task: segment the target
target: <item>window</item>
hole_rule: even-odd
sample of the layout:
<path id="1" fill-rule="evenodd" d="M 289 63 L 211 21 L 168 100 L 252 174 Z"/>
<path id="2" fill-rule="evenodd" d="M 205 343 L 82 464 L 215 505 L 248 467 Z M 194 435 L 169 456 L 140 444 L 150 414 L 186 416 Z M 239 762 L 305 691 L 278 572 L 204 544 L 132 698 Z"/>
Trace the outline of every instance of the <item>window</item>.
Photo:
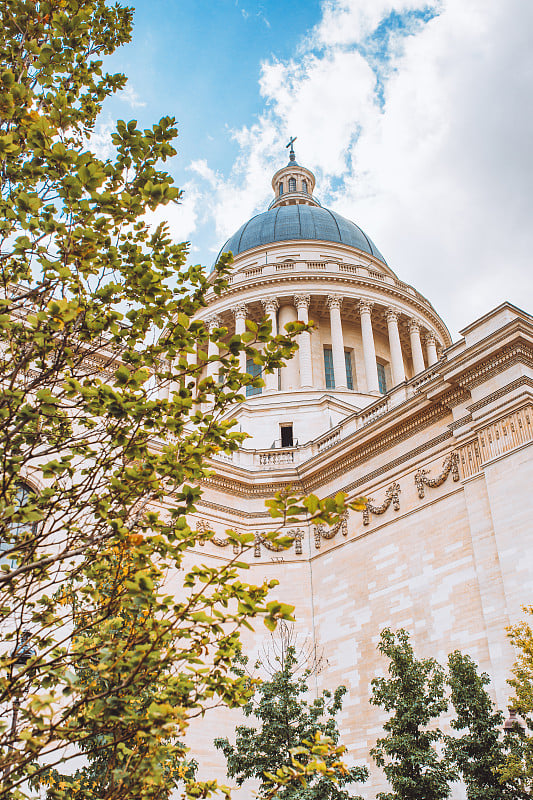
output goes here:
<path id="1" fill-rule="evenodd" d="M 378 385 L 380 393 L 385 394 L 387 391 L 386 379 L 385 370 L 385 366 L 377 362 Z"/>
<path id="2" fill-rule="evenodd" d="M 351 354 L 351 350 L 345 350 L 345 360 L 346 374 L 347 388 L 352 391 L 354 387 L 353 380 L 352 363 Z"/>
<path id="3" fill-rule="evenodd" d="M 296 179 L 294 178 L 289 178 L 289 185 L 288 183 L 289 192 L 297 191 L 296 190 Z"/>
<path id="4" fill-rule="evenodd" d="M 333 364 L 332 350 L 331 347 L 324 347 L 324 360 L 325 378 L 326 388 L 331 389 L 335 389 L 335 382 Z"/>
<path id="5" fill-rule="evenodd" d="M 281 436 L 281 447 L 293 447 L 293 423 L 285 424 L 280 426 Z"/>
<path id="6" fill-rule="evenodd" d="M 261 365 L 255 364 L 252 358 L 247 358 L 246 365 L 246 372 L 253 377 L 257 377 L 261 375 Z M 262 394 L 262 388 L 248 385 L 246 387 L 246 397 Z"/>
<path id="7" fill-rule="evenodd" d="M 21 508 L 30 501 L 34 491 L 28 484 L 20 481 L 17 486 L 14 502 L 17 508 Z M 0 540 L 0 564 L 4 563 L 8 563 L 9 567 L 13 568 L 17 566 L 16 560 L 9 556 L 5 561 L 1 557 L 2 552 L 8 550 L 12 550 L 15 541 L 5 542 Z M 37 523 L 13 523 L 8 526 L 11 533 L 15 535 L 19 532 L 22 534 L 30 529 L 35 531 Z"/>
<path id="8" fill-rule="evenodd" d="M 283 182 L 280 182 L 279 187 L 279 196 L 282 196 L 284 191 Z"/>
<path id="9" fill-rule="evenodd" d="M 303 180 L 302 183 L 302 191 L 305 193 L 309 192 L 308 191 L 308 185 L 306 180 Z"/>

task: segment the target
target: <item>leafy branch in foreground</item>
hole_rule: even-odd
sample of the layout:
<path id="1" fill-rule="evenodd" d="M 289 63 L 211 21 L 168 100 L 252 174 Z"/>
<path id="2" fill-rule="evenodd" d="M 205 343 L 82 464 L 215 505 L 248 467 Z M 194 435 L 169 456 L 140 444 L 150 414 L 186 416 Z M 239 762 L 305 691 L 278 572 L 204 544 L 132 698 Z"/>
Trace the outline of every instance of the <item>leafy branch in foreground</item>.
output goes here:
<path id="1" fill-rule="evenodd" d="M 273 338 L 269 321 L 250 323 L 244 336 L 232 336 L 224 326 L 211 331 L 197 316 L 207 304 L 207 293 L 223 293 L 232 256 L 223 256 L 209 279 L 201 266 L 187 266 L 187 245 L 173 243 L 163 225 L 152 231 L 145 219 L 148 211 L 179 200 L 180 193 L 162 165 L 175 154 L 176 121 L 170 116 L 142 131 L 135 121 L 116 123 L 113 158 L 99 159 L 88 141 L 104 99 L 125 85 L 125 77 L 105 73 L 102 59 L 131 38 L 132 10 L 103 0 L 5 0 L 0 6 L 0 542 L 0 620 L 7 650 L 0 656 L 0 798 L 28 797 L 27 785 L 85 751 L 113 736 L 113 762 L 99 800 L 164 798 L 167 774 L 160 768 L 162 747 L 181 759 L 188 721 L 213 705 L 240 705 L 246 697 L 244 681 L 230 673 L 242 628 L 258 617 L 271 627 L 291 614 L 291 606 L 267 598 L 276 581 L 253 585 L 241 579 L 247 563 L 239 554 L 222 566 L 191 565 L 189 555 L 200 537 L 186 522 L 202 492 L 198 486 L 210 473 L 210 457 L 235 450 L 244 438 L 223 415 L 230 405 L 245 399 L 243 387 L 262 380 L 239 371 L 239 355 L 244 352 L 266 371 L 277 369 L 295 352 L 300 323 Z M 310 518 L 329 517 L 344 505 L 341 497 L 332 502 L 317 501 Z M 27 629 L 30 657 L 22 666 L 15 655 Z M 190 796 L 212 792 L 216 784 L 186 783 Z M 224 379 L 220 384 L 205 374 L 207 363 L 216 363 Z M 298 503 L 279 500 L 281 519 L 293 514 Z M 53 785 L 54 799 L 72 797 L 70 786 Z M 253 534 L 230 534 L 245 552 Z M 66 584 L 76 600 L 74 608 L 57 588 Z M 118 619 L 143 619 L 143 625 L 116 624 Z M 9 722 L 12 708 L 18 709 L 16 731 Z M 209 342 L 217 344 L 218 356 L 208 356 Z"/>

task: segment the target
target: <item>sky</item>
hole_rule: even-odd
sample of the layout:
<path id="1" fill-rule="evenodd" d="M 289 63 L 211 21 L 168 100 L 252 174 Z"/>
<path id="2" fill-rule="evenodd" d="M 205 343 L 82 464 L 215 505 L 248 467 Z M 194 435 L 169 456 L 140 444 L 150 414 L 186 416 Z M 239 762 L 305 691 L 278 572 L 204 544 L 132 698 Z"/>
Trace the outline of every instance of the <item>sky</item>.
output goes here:
<path id="1" fill-rule="evenodd" d="M 435 306 L 456 340 L 459 330 L 506 299 L 533 313 L 533 48 L 530 42 L 533 20 L 532 0 L 139 0 L 135 0 L 134 39 L 108 59 L 107 68 L 124 72 L 129 78 L 126 89 L 105 104 L 93 141 L 102 154 L 109 152 L 109 136 L 117 118 L 136 119 L 145 127 L 167 114 L 178 119 L 178 154 L 168 166 L 184 196 L 180 206 L 163 208 L 156 219 L 166 219 L 175 239 L 191 241 L 190 260 L 210 267 L 223 242 L 250 217 L 266 209 L 272 196 L 271 177 L 287 160 L 286 142 L 294 135 L 297 160 L 317 175 L 316 195 L 323 205 L 355 221 L 371 237 L 399 277 L 421 291 Z"/>

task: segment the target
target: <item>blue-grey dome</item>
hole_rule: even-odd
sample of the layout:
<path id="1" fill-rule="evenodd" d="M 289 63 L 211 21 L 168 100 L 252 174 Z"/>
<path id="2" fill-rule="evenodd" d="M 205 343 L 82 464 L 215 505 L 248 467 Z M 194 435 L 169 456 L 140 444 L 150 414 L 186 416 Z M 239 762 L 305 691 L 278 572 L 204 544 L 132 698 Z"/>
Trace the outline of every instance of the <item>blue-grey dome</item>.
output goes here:
<path id="1" fill-rule="evenodd" d="M 303 204 L 278 206 L 255 216 L 247 222 L 223 245 L 217 258 L 223 253 L 231 251 L 234 256 L 256 247 L 279 241 L 296 240 L 316 240 L 342 243 L 359 249 L 386 263 L 384 258 L 374 244 L 356 224 L 337 213 L 321 207 Z"/>

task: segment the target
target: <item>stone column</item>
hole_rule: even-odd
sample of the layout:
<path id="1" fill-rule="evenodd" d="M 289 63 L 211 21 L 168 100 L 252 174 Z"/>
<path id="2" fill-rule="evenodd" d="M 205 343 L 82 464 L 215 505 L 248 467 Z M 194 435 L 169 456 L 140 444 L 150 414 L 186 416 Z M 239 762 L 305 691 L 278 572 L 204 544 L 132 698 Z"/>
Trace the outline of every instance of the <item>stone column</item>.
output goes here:
<path id="1" fill-rule="evenodd" d="M 327 301 L 330 311 L 330 318 L 333 366 L 336 389 L 347 389 L 346 368 L 343 334 L 340 310 L 342 302 L 342 296 L 336 295 L 329 295 Z"/>
<path id="2" fill-rule="evenodd" d="M 210 362 L 208 360 L 207 369 L 207 376 L 211 376 L 216 382 L 218 379 L 218 374 L 220 367 L 220 363 L 216 361 Z M 221 319 L 217 316 L 213 316 L 205 320 L 208 328 L 209 334 L 212 334 L 217 327 L 221 327 Z M 214 357 L 219 355 L 219 347 L 217 343 L 209 340 L 208 347 L 208 358 Z"/>
<path id="3" fill-rule="evenodd" d="M 289 360 L 281 370 L 281 387 L 282 391 L 291 391 L 299 389 L 301 384 L 299 368 L 299 359 L 296 353 L 293 358 Z M 297 313 L 295 307 L 291 304 L 285 304 L 280 307 L 278 319 L 280 333 L 285 333 L 284 329 L 287 324 L 297 320 Z"/>
<path id="4" fill-rule="evenodd" d="M 270 320 L 272 328 L 271 332 L 273 336 L 277 335 L 277 311 L 279 304 L 277 298 L 266 298 L 261 301 L 264 309 L 265 314 Z M 278 374 L 276 369 L 273 373 L 265 373 L 262 378 L 265 382 L 265 391 L 278 391 Z"/>
<path id="5" fill-rule="evenodd" d="M 371 317 L 373 302 L 364 300 L 360 300 L 359 307 L 361 322 L 362 339 L 367 385 L 367 392 L 379 394 L 379 385 L 374 341 Z"/>
<path id="6" fill-rule="evenodd" d="M 436 344 L 436 340 L 435 336 L 431 333 L 427 333 L 425 337 L 426 351 L 427 352 L 428 364 L 430 366 L 436 363 L 438 359 Z"/>
<path id="7" fill-rule="evenodd" d="M 414 373 L 415 375 L 422 372 L 426 369 L 424 361 L 420 335 L 420 323 L 415 319 L 411 319 L 409 323 L 409 327 Z"/>
<path id="8" fill-rule="evenodd" d="M 393 382 L 393 386 L 403 383 L 406 379 L 402 352 L 398 326 L 398 320 L 399 312 L 393 308 L 387 308 L 386 317 L 388 327 L 389 341 Z"/>
<path id="9" fill-rule="evenodd" d="M 232 308 L 235 319 L 235 334 L 241 336 L 246 332 L 246 324 L 247 308 L 246 304 L 239 304 Z M 239 355 L 239 370 L 244 373 L 246 372 L 246 353 L 242 351 Z"/>
<path id="10" fill-rule="evenodd" d="M 302 332 L 298 338 L 299 349 L 298 353 L 300 372 L 300 387 L 313 388 L 312 367 L 311 342 L 311 336 L 309 332 Z M 310 302 L 310 295 L 296 295 L 294 299 L 299 321 L 308 324 L 308 310 Z"/>

